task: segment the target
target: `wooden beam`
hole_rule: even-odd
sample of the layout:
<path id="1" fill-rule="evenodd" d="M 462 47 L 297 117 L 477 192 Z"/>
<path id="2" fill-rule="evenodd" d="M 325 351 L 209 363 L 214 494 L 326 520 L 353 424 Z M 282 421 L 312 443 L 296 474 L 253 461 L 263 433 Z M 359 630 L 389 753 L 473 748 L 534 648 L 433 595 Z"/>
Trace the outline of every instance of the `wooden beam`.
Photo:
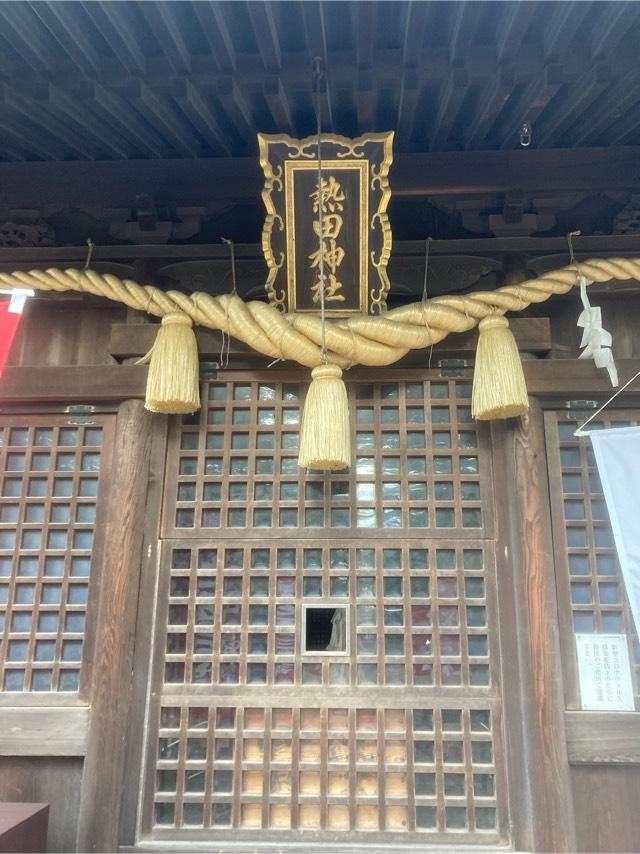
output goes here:
<path id="1" fill-rule="evenodd" d="M 43 33 L 41 27 L 34 26 L 34 12 L 27 4 L 17 3 L 0 3 L 0 18 L 4 20 L 4 35 L 9 38 L 15 51 L 20 55 L 27 65 L 40 75 L 47 77 L 55 65 L 55 58 L 51 49 L 51 45 Z"/>
<path id="2" fill-rule="evenodd" d="M 135 36 L 135 30 L 131 27 L 127 14 L 127 4 L 115 2 L 98 3 L 89 1 L 81 3 L 83 8 L 93 21 L 101 35 L 126 73 L 131 74 L 145 73 L 147 63 L 146 58 Z"/>
<path id="3" fill-rule="evenodd" d="M 166 418 L 154 416 L 145 410 L 140 400 L 126 400 L 119 408 L 116 424 L 114 456 L 110 474 L 108 527 L 103 558 L 104 566 L 101 582 L 92 683 L 92 708 L 82 780 L 77 841 L 77 851 L 117 851 L 122 791 L 128 758 L 123 749 L 127 736 L 133 676 L 133 661 L 139 586 L 143 562 L 143 537 L 145 529 L 146 495 L 152 444 L 159 434 L 166 432 Z"/>
<path id="4" fill-rule="evenodd" d="M 90 77 L 95 77 L 100 73 L 101 67 L 100 55 L 94 46 L 93 41 L 82 22 L 82 17 L 69 3 L 61 2 L 38 2 L 30 4 L 31 8 L 54 39 L 58 42 L 80 71 Z"/>
<path id="5" fill-rule="evenodd" d="M 430 6 L 421 0 L 410 0 L 406 4 L 406 13 L 402 52 L 404 68 L 418 67 L 421 58 L 425 34 L 430 13 Z"/>
<path id="6" fill-rule="evenodd" d="M 591 4 L 577 0 L 570 2 L 555 3 L 550 7 L 549 14 L 546 18 L 544 31 L 541 41 L 541 46 L 545 59 L 563 60 L 567 54 L 567 47 L 584 19 L 592 10 Z"/>
<path id="7" fill-rule="evenodd" d="M 610 66 L 603 64 L 595 64 L 585 77 L 569 85 L 563 93 L 562 99 L 557 99 L 543 112 L 538 121 L 533 127 L 534 144 L 543 147 L 555 141 L 559 141 L 568 129 L 583 116 L 588 120 L 588 111 L 594 102 L 611 83 L 612 77 Z"/>
<path id="8" fill-rule="evenodd" d="M 444 147 L 467 92 L 469 83 L 468 76 L 465 70 L 460 68 L 453 68 L 450 77 L 442 86 L 438 103 L 438 107 L 434 122 L 429 132 L 430 142 L 429 147 L 431 152 Z"/>
<path id="9" fill-rule="evenodd" d="M 640 764 L 640 714 L 633 712 L 566 711 L 565 716 L 569 761 L 573 764 Z"/>
<path id="10" fill-rule="evenodd" d="M 528 29 L 532 19 L 538 7 L 532 2 L 514 2 L 501 4 L 503 19 L 497 28 L 497 48 L 496 59 L 499 66 L 506 60 L 514 61 L 518 53 L 521 49 L 522 41 Z"/>
<path id="11" fill-rule="evenodd" d="M 154 129 L 147 126 L 125 98 L 111 89 L 96 82 L 92 87 L 90 97 L 93 109 L 101 115 L 106 121 L 115 123 L 122 133 L 129 137 L 137 146 L 157 157 L 162 157 L 166 154 L 167 148 L 166 144 Z"/>
<path id="12" fill-rule="evenodd" d="M 63 113 L 71 123 L 79 126 L 85 134 L 94 139 L 97 145 L 112 156 L 118 158 L 127 159 L 131 152 L 130 147 L 119 132 L 114 130 L 113 125 L 105 121 L 101 117 L 90 111 L 84 100 L 70 97 L 66 90 L 49 83 L 49 100 L 53 107 Z"/>
<path id="13" fill-rule="evenodd" d="M 160 127 L 163 135 L 170 143 L 177 153 L 196 158 L 200 152 L 198 143 L 177 114 L 172 104 L 162 95 L 157 94 L 145 81 L 131 79 L 128 88 L 128 94 L 135 102 L 137 109 L 151 127 Z"/>
<path id="14" fill-rule="evenodd" d="M 188 79 L 178 78 L 173 80 L 172 93 L 172 98 L 178 104 L 189 120 L 204 139 L 210 143 L 213 149 L 226 154 L 230 153 L 229 135 L 227 129 L 222 125 L 217 116 L 210 101 L 210 96 L 202 91 Z"/>
<path id="15" fill-rule="evenodd" d="M 244 158 L 211 158 L 110 162 L 0 163 L 0 181 L 3 203 L 11 208 L 41 207 L 45 198 L 60 205 L 99 205 L 103 207 L 131 206 L 132 185 L 136 192 L 153 195 L 158 205 L 195 205 L 224 200 L 258 202 L 264 179 L 256 156 Z M 482 193 L 504 193 L 511 189 L 520 189 L 526 192 L 595 192 L 617 190 L 636 193 L 640 187 L 640 145 L 576 150 L 568 149 L 548 150 L 518 149 L 506 151 L 446 152 L 397 155 L 390 173 L 394 197 L 417 197 Z M 109 109 L 119 109 L 119 103 L 110 98 Z M 150 147 L 156 138 L 151 131 L 146 142 Z M 126 114 L 118 113 L 121 122 L 126 121 Z"/>
<path id="16" fill-rule="evenodd" d="M 40 402 L 62 402 L 66 404 L 94 404 L 132 398 L 144 398 L 148 367 L 141 365 L 94 365 L 89 372 L 86 367 L 72 366 L 50 367 L 6 367 L 0 379 L 0 410 L 15 403 Z"/>
<path id="17" fill-rule="evenodd" d="M 531 835 L 527 851 L 575 851 L 575 833 L 570 774 L 564 727 L 564 700 L 561 681 L 557 621 L 557 610 L 545 455 L 542 412 L 539 402 L 532 400 L 528 417 L 510 422 L 492 422 L 491 427 L 496 504 L 503 510 L 499 513 L 498 548 L 499 573 L 509 572 L 513 577 L 514 596 L 519 626 L 507 658 L 517 657 L 519 663 L 520 703 L 517 713 L 522 716 L 521 760 L 527 769 L 526 778 L 520 782 L 527 787 L 528 810 L 522 816 L 530 815 Z"/>
<path id="18" fill-rule="evenodd" d="M 451 63 L 460 63 L 468 51 L 477 29 L 480 17 L 483 11 L 483 4 L 472 0 L 458 0 L 458 2 L 449 5 L 453 15 L 452 27 L 449 39 L 449 54 Z"/>
<path id="19" fill-rule="evenodd" d="M 152 2 L 144 5 L 144 16 L 169 63 L 173 71 L 177 74 L 189 74 L 191 70 L 191 57 L 189 49 L 181 31 L 176 4 L 164 2 Z"/>
<path id="20" fill-rule="evenodd" d="M 280 131 L 290 133 L 295 133 L 294 124 L 290 104 L 281 78 L 274 76 L 267 76 L 264 81 L 263 90 L 264 96 L 275 125 Z"/>
<path id="21" fill-rule="evenodd" d="M 640 8 L 636 2 L 626 2 L 620 1 L 606 6 L 606 14 L 602 15 L 593 33 L 594 39 L 592 54 L 595 58 L 606 60 L 617 47 L 621 39 L 630 31 L 637 26 L 637 20 L 640 13 Z"/>
<path id="22" fill-rule="evenodd" d="M 215 89 L 215 93 L 227 118 L 235 128 L 240 137 L 253 148 L 257 148 L 256 135 L 256 129 L 250 106 L 233 76 L 228 76 L 218 81 Z"/>
<path id="23" fill-rule="evenodd" d="M 559 89 L 566 81 L 559 66 L 553 64 L 544 68 L 541 74 L 534 74 L 520 87 L 516 89 L 506 103 L 497 133 L 497 140 L 502 150 L 510 148 L 518 144 L 518 134 L 522 124 L 526 119 L 532 126 L 537 117 L 544 109 Z"/>
<path id="24" fill-rule="evenodd" d="M 374 26 L 375 4 L 369 0 L 363 0 L 352 4 L 353 22 L 356 52 L 356 63 L 359 68 L 371 68 L 373 64 Z"/>
<path id="25" fill-rule="evenodd" d="M 281 66 L 281 52 L 276 23 L 271 5 L 261 0 L 248 0 L 247 7 L 258 48 L 265 69 L 269 71 L 278 71 Z"/>
<path id="26" fill-rule="evenodd" d="M 523 364 L 527 388 L 530 395 L 538 395 L 543 397 L 572 399 L 586 395 L 611 396 L 611 384 L 606 371 L 597 368 L 592 360 L 565 359 L 544 360 L 526 360 Z M 616 360 L 621 386 L 640 369 L 640 359 L 620 359 Z M 636 385 L 631 387 L 628 394 L 640 394 L 640 380 Z"/>
<path id="27" fill-rule="evenodd" d="M 515 80 L 515 72 L 513 66 L 507 66 L 500 69 L 498 73 L 486 82 L 478 99 L 474 116 L 466 130 L 467 138 L 465 146 L 467 150 L 474 150 L 480 147 L 501 111 L 513 88 Z M 530 5 L 526 3 L 517 5 Z"/>
<path id="28" fill-rule="evenodd" d="M 356 104 L 358 132 L 362 134 L 373 128 L 375 115 L 375 108 L 377 100 L 374 84 L 372 70 L 360 70 L 357 75 L 356 94 Z"/>
<path id="29" fill-rule="evenodd" d="M 16 91 L 5 83 L 2 87 L 2 102 L 13 111 L 34 124 L 62 145 L 66 150 L 70 151 L 83 158 L 93 160 L 96 154 L 96 148 L 82 138 L 82 134 L 74 133 L 68 126 L 47 110 L 45 104 Z"/>
<path id="30" fill-rule="evenodd" d="M 0 116 L 0 128 L 3 138 L 3 144 L 7 143 L 18 151 L 26 152 L 28 155 L 33 154 L 46 160 L 61 160 L 64 156 L 64 148 L 57 142 L 49 139 L 41 134 L 36 134 L 35 127 L 14 114 L 6 111 L 4 117 Z M 26 161 L 26 156 L 21 159 Z M 33 140 L 37 137 L 37 142 Z"/>
<path id="31" fill-rule="evenodd" d="M 415 123 L 416 113 L 421 93 L 419 72 L 409 69 L 403 75 L 398 103 L 398 115 L 394 143 L 405 149 L 409 146 Z"/>
<path id="32" fill-rule="evenodd" d="M 612 124 L 615 124 L 618 117 L 625 117 L 634 110 L 638 100 L 638 92 L 640 85 L 640 71 L 636 70 L 624 77 L 601 96 L 597 104 L 593 106 L 574 130 L 572 136 L 572 143 L 574 147 L 589 145 L 607 136 Z"/>
<path id="33" fill-rule="evenodd" d="M 192 8 L 201 26 L 201 31 L 207 42 L 212 55 L 221 71 L 226 73 L 236 70 L 237 60 L 234 42 L 226 20 L 223 3 L 203 1 L 193 3 Z"/>
<path id="34" fill-rule="evenodd" d="M 0 707 L 0 756 L 36 756 L 40 757 L 81 756 L 85 755 L 90 711 L 89 707 L 43 707 Z"/>

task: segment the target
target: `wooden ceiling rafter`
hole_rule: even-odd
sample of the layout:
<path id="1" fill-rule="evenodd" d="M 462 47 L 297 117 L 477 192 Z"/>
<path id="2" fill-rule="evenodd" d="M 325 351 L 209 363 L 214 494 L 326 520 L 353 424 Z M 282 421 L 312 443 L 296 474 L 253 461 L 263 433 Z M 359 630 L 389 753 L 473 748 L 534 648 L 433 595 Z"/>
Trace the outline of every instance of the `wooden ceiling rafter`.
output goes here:
<path id="1" fill-rule="evenodd" d="M 517 130 L 525 119 L 534 125 L 534 146 L 548 147 L 639 142 L 640 130 L 625 110 L 635 106 L 630 94 L 640 41 L 640 4 L 627 2 L 483 2 L 371 2 L 335 3 L 318 0 L 294 0 L 286 7 L 259 0 L 178 2 L 26 2 L 0 3 L 1 41 L 8 48 L 0 58 L 0 78 L 18 94 L 36 102 L 36 117 L 25 125 L 24 111 L 0 104 L 2 126 L 14 131 L 5 158 L 50 159 L 53 149 L 73 158 L 214 157 L 254 152 L 257 129 L 304 135 L 312 128 L 311 67 L 315 55 L 325 60 L 326 80 L 322 100 L 323 131 L 339 133 L 396 128 L 396 151 L 510 148 L 518 146 Z M 101 130 L 114 115 L 114 127 L 97 148 L 88 124 L 93 114 L 102 119 Z M 74 99 L 78 101 L 78 141 L 64 131 Z M 39 129 L 31 146 L 19 142 L 31 125 Z M 51 82 L 54 96 L 43 100 L 40 93 Z M 95 83 L 95 104 L 86 94 Z"/>

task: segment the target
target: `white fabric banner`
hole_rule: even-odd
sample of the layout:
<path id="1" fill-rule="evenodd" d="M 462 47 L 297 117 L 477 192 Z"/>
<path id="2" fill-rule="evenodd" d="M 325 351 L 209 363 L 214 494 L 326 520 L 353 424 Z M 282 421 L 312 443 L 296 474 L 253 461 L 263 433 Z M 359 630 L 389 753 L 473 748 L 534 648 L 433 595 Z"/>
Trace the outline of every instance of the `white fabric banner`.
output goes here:
<path id="1" fill-rule="evenodd" d="M 640 426 L 596 430 L 590 433 L 599 474 L 602 484 L 624 582 L 637 632 L 640 632 Z"/>

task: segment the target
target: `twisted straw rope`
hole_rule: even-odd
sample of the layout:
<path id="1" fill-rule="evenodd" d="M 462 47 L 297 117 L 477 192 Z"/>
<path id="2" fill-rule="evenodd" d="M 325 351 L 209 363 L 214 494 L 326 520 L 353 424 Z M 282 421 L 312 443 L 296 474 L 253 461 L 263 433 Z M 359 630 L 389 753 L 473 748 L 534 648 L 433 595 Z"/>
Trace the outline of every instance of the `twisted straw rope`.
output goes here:
<path id="1" fill-rule="evenodd" d="M 26 272 L 0 273 L 0 283 L 11 288 L 29 288 L 46 291 L 79 291 L 101 296 L 159 317 L 175 311 L 184 312 L 196 324 L 225 332 L 271 358 L 296 361 L 308 367 L 321 365 L 321 325 L 319 316 L 295 313 L 283 314 L 269 304 L 257 301 L 245 302 L 235 294 L 213 296 L 199 291 L 190 295 L 177 291 L 163 291 L 157 287 L 91 271 L 49 269 Z M 553 295 L 566 293 L 578 283 L 575 266 L 567 266 L 519 284 L 467 295 L 448 295 L 394 309 L 378 316 L 359 315 L 327 324 L 326 337 L 329 361 L 344 368 L 359 364 L 374 366 L 389 365 L 403 357 L 409 350 L 424 348 L 443 340 L 449 333 L 469 331 L 488 315 L 522 310 L 531 304 L 543 302 Z M 580 272 L 590 284 L 616 280 L 640 279 L 640 259 L 612 258 L 608 259 L 590 259 L 580 263 Z"/>

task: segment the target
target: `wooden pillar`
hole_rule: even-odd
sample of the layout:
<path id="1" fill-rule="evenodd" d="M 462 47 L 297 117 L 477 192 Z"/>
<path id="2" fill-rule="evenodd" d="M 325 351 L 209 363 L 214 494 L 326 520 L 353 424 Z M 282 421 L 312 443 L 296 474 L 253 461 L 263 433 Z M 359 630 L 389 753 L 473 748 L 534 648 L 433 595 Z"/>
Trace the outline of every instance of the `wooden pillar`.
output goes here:
<path id="1" fill-rule="evenodd" d="M 512 796 L 512 810 L 519 812 L 521 829 L 514 843 L 516 848 L 542 852 L 566 852 L 575 850 L 575 829 L 570 770 L 567 752 L 552 541 L 542 411 L 539 401 L 531 399 L 530 414 L 517 421 L 493 422 L 491 427 L 494 455 L 498 532 L 498 564 L 501 580 L 500 621 L 515 621 L 516 648 L 503 649 L 505 697 L 519 697 L 520 709 L 505 707 L 505 715 L 519 716 L 518 723 L 507 732 Z"/>
<path id="2" fill-rule="evenodd" d="M 126 400 L 120 406 L 117 417 L 112 479 L 109 496 L 108 521 L 104 552 L 95 653 L 92 670 L 91 711 L 87 749 L 83 772 L 77 842 L 77 850 L 83 852 L 111 852 L 117 850 L 122 788 L 127 762 L 125 747 L 134 674 L 133 659 L 141 568 L 146 563 L 143 551 L 149 470 L 153 446 L 166 431 L 166 418 L 146 413 L 141 400 Z"/>

